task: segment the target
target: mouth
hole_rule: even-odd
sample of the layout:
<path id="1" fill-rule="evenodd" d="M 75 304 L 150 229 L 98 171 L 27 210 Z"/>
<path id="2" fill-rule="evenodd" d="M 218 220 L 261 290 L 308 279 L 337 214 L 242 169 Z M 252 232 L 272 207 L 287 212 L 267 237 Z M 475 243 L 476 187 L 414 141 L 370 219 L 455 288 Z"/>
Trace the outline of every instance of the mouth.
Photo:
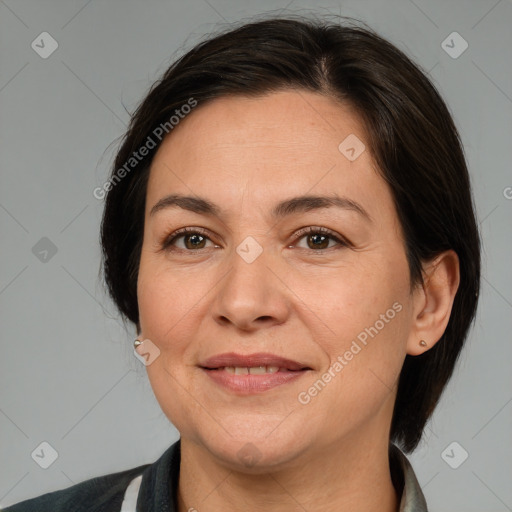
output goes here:
<path id="1" fill-rule="evenodd" d="M 214 368 L 202 367 L 206 370 L 217 371 L 224 371 L 230 374 L 237 375 L 256 375 L 273 374 L 279 372 L 300 372 L 310 368 L 306 368 L 298 370 L 292 370 L 288 368 L 268 365 L 261 365 L 252 367 L 229 366 Z"/>
<path id="2" fill-rule="evenodd" d="M 257 353 L 245 355 L 233 353 L 223 353 L 209 358 L 199 365 L 206 370 L 212 370 L 227 369 L 228 372 L 236 374 L 248 374 L 275 373 L 279 371 L 300 371 L 310 369 L 307 365 L 302 363 L 269 353 Z"/>
<path id="3" fill-rule="evenodd" d="M 294 380 L 305 374 L 313 368 L 295 361 L 271 354 L 262 353 L 247 355 L 241 355 L 233 353 L 229 353 L 212 357 L 203 362 L 199 366 L 215 383 L 226 389 L 237 394 L 244 394 L 259 393 Z"/>

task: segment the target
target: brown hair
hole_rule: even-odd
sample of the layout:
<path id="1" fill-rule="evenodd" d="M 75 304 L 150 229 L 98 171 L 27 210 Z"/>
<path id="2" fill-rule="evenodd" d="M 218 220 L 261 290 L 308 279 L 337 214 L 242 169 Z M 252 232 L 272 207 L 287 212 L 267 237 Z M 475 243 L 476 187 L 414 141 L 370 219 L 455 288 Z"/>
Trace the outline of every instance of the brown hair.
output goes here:
<path id="1" fill-rule="evenodd" d="M 399 380 L 390 437 L 407 452 L 414 450 L 420 441 L 423 430 L 450 378 L 476 312 L 480 281 L 480 242 L 465 159 L 459 135 L 446 105 L 426 75 L 401 51 L 367 27 L 298 17 L 286 17 L 255 21 L 210 37 L 198 44 L 174 63 L 152 87 L 133 115 L 115 160 L 101 227 L 104 278 L 109 292 L 122 315 L 140 329 L 137 296 L 137 279 L 143 234 L 146 188 L 151 161 L 161 141 L 119 179 L 119 171 L 147 141 L 156 128 L 167 123 L 175 111 L 193 99 L 200 105 L 223 96 L 236 95 L 256 96 L 288 88 L 317 92 L 352 105 L 361 117 L 367 132 L 369 149 L 379 171 L 390 187 L 404 235 L 412 285 L 422 284 L 422 263 L 451 248 L 457 253 L 460 263 L 460 283 L 446 330 L 437 344 L 418 357 L 406 356 Z"/>

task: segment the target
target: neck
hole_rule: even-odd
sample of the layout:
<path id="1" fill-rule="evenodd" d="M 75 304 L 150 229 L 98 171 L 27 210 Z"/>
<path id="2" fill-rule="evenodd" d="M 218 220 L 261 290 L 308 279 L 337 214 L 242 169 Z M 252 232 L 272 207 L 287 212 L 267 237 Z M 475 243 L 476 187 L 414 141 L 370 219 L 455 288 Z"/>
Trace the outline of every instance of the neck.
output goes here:
<path id="1" fill-rule="evenodd" d="M 352 512 L 367 512 L 374 509 L 383 512 L 397 512 L 400 498 L 392 483 L 388 451 L 388 439 L 380 439 L 378 443 L 365 440 L 358 443 L 353 439 L 345 439 L 319 449 L 299 455 L 280 469 L 270 468 L 268 472 L 257 474 L 250 474 L 228 467 L 217 459 L 204 447 L 182 438 L 178 502 L 178 512 L 200 511 L 235 510 L 249 509 L 254 512 L 311 511 L 335 512 L 348 509 Z"/>

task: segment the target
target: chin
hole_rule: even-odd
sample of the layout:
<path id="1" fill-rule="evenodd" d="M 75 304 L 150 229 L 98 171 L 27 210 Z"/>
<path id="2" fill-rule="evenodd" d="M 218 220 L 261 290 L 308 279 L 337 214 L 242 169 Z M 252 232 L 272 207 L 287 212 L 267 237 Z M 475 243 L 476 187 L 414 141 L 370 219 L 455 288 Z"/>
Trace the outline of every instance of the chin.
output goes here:
<path id="1" fill-rule="evenodd" d="M 221 463 L 230 470 L 250 474 L 261 474 L 279 470 L 293 466 L 295 461 L 306 451 L 311 442 L 311 436 L 299 425 L 295 428 L 288 424 L 285 428 L 275 427 L 280 423 L 276 422 L 269 430 L 268 422 L 265 430 L 258 430 L 253 426 L 245 428 L 226 428 L 231 435 L 224 431 L 222 435 L 215 429 L 216 435 L 203 438 L 201 444 Z"/>

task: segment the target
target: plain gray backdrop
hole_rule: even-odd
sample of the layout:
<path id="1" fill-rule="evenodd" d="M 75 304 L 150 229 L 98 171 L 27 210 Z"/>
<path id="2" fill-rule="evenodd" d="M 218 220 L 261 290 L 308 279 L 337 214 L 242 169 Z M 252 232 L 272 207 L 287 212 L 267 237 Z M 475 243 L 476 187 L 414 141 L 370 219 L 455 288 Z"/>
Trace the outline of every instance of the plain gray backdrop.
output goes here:
<path id="1" fill-rule="evenodd" d="M 433 80 L 452 111 L 466 150 L 484 245 L 482 291 L 477 319 L 454 375 L 416 451 L 409 456 L 432 512 L 499 512 L 512 510 L 512 340 L 511 218 L 512 208 L 511 141 L 512 129 L 512 3 L 508 0 L 403 0 L 331 1 L 269 0 L 257 2 L 226 0 L 151 1 L 101 0 L 0 0 L 0 224 L 1 232 L 0 297 L 1 332 L 0 381 L 0 507 L 97 476 L 155 461 L 178 436 L 153 396 L 143 365 L 132 355 L 133 328 L 123 326 L 98 277 L 100 257 L 98 238 L 103 202 L 93 197 L 93 190 L 104 183 L 112 163 L 116 139 L 123 134 L 131 112 L 147 90 L 172 61 L 210 32 L 263 13 L 304 14 L 340 14 L 361 19 L 412 57 Z M 468 458 L 454 470 L 442 455 L 448 447 L 460 461 L 467 451 Z M 36 455 L 41 452 L 58 457 L 46 470 Z"/>

